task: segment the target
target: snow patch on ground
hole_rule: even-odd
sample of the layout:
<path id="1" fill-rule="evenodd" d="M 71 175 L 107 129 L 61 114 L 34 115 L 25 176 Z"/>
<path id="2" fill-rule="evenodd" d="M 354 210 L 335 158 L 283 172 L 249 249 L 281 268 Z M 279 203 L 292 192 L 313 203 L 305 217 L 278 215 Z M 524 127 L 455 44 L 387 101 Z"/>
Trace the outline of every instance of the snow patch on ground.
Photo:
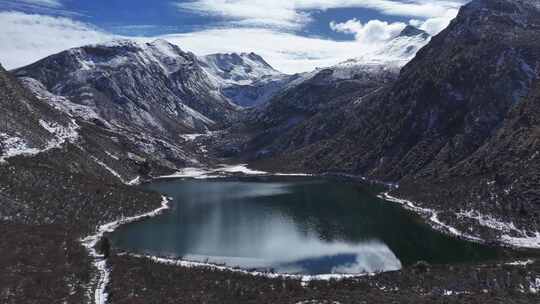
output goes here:
<path id="1" fill-rule="evenodd" d="M 312 175 L 301 173 L 296 174 L 294 173 L 271 173 L 264 171 L 249 169 L 246 164 L 239 164 L 235 165 L 220 165 L 216 168 L 200 168 L 192 167 L 184 168 L 173 174 L 157 177 L 158 179 L 179 178 L 186 178 L 203 179 L 225 177 L 229 176 L 232 174 L 241 174 L 251 176 L 310 176 Z"/>
<path id="2" fill-rule="evenodd" d="M 474 210 L 470 210 L 457 213 L 458 218 L 468 218 L 477 221 L 482 226 L 497 230 L 503 232 L 501 239 L 503 243 L 518 247 L 533 248 L 540 248 L 540 232 L 534 232 L 532 235 L 523 230 L 517 228 L 514 223 L 501 221 L 490 215 L 486 215 Z M 517 237 L 510 234 L 519 235 Z"/>
<path id="3" fill-rule="evenodd" d="M 165 197 L 162 197 L 162 202 L 160 207 L 150 212 L 141 215 L 125 218 L 106 224 L 99 226 L 96 233 L 80 240 L 82 244 L 88 251 L 90 255 L 94 260 L 94 267 L 98 270 L 98 274 L 94 280 L 96 284 L 96 288 L 93 296 L 95 304 L 106 304 L 108 296 L 106 289 L 110 279 L 110 271 L 107 266 L 104 256 L 98 253 L 95 247 L 104 234 L 112 232 L 121 225 L 137 221 L 144 218 L 156 216 L 169 208 L 169 199 Z"/>
<path id="4" fill-rule="evenodd" d="M 187 141 L 193 141 L 200 137 L 206 136 L 208 134 L 184 134 L 180 135 L 181 138 Z"/>
<path id="5" fill-rule="evenodd" d="M 444 290 L 443 292 L 443 296 L 452 296 L 466 294 L 470 294 L 470 292 L 464 291 L 459 291 L 461 292 L 449 290 Z"/>
<path id="6" fill-rule="evenodd" d="M 12 157 L 19 155 L 34 155 L 40 152 L 40 150 L 35 148 L 30 148 L 27 143 L 24 139 L 16 136 L 11 136 L 5 133 L 0 133 L 0 144 L 3 148 L 2 153 L 0 156 L 0 163 L 5 162 L 6 159 Z"/>
<path id="7" fill-rule="evenodd" d="M 0 144 L 3 148 L 2 154 L 0 154 L 0 163 L 5 162 L 8 158 L 21 155 L 30 156 L 38 154 L 53 149 L 58 148 L 67 142 L 74 142 L 78 140 L 79 136 L 78 131 L 79 127 L 74 120 L 66 127 L 54 122 L 48 122 L 44 120 L 39 120 L 39 125 L 54 136 L 46 145 L 44 148 L 31 147 L 25 139 L 17 136 L 9 135 L 5 133 L 0 133 Z"/>

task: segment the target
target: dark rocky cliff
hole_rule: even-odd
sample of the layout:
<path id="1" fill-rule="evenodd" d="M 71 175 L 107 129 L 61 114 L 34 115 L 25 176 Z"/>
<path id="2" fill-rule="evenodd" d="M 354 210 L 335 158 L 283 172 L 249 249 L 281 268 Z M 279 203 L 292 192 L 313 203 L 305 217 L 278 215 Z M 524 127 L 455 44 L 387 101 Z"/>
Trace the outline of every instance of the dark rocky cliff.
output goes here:
<path id="1" fill-rule="evenodd" d="M 320 102 L 336 102 L 332 110 L 320 111 L 316 109 L 314 114 L 283 136 L 271 137 L 271 142 L 258 135 L 247 147 L 252 156 L 271 155 L 275 161 L 264 160 L 260 163 L 278 163 L 291 170 L 305 170 L 317 172 L 337 171 L 364 175 L 371 178 L 393 182 L 402 182 L 401 194 L 412 199 L 425 202 L 443 209 L 456 208 L 479 210 L 509 221 L 519 222 L 534 232 L 540 228 L 533 215 L 523 219 L 519 213 L 535 214 L 540 210 L 536 181 L 539 173 L 535 165 L 518 167 L 514 154 L 517 149 L 522 157 L 533 162 L 537 111 L 533 107 L 537 99 L 531 95 L 531 89 L 537 87 L 540 68 L 540 9 L 535 1 L 515 0 L 477 0 L 463 7 L 457 17 L 448 28 L 431 40 L 429 44 L 418 52 L 415 58 L 402 69 L 396 81 L 360 99 L 355 94 L 363 95 L 364 87 L 344 91 L 338 87 L 326 87 Z M 490 199 L 492 191 L 481 187 L 475 191 L 473 185 L 489 182 L 499 176 L 497 189 L 508 189 L 513 183 L 513 175 L 527 176 L 528 183 L 523 182 L 521 190 L 528 195 L 510 195 L 505 202 Z M 509 130 L 516 128 L 515 111 L 527 112 L 530 127 L 519 127 L 522 133 L 514 134 Z M 283 103 L 293 105 L 303 99 L 293 96 L 287 99 L 274 99 L 263 114 L 273 117 L 272 108 Z M 429 195 L 431 186 L 440 185 L 447 190 L 446 195 L 437 194 Z M 453 193 L 448 186 L 463 189 Z M 513 167 L 502 166 L 510 159 Z M 300 86 L 297 92 L 302 95 Z"/>

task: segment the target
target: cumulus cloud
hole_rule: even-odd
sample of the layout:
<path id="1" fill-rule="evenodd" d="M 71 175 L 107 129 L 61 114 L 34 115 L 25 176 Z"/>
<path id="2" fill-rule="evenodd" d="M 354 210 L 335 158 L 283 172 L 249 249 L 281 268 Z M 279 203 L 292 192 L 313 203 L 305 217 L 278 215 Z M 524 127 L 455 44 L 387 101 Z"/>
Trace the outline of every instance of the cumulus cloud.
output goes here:
<path id="1" fill-rule="evenodd" d="M 102 42 L 110 39 L 114 36 L 103 32 L 87 24 L 75 21 L 71 19 L 63 17 L 55 17 L 17 12 L 0 12 L 0 62 L 5 68 L 10 69 L 20 67 L 31 63 L 49 55 L 62 51 L 66 49 L 92 43 Z"/>
<path id="2" fill-rule="evenodd" d="M 356 19 L 352 19 L 342 23 L 331 22 L 330 26 L 334 31 L 353 34 L 355 35 L 357 41 L 364 44 L 376 44 L 387 41 L 398 36 L 401 31 L 406 27 L 405 23 L 398 22 L 394 23 L 390 23 L 378 20 L 371 20 L 365 24 Z"/>
<path id="3" fill-rule="evenodd" d="M 459 10 L 457 9 L 448 9 L 444 15 L 438 17 L 430 18 L 426 20 L 411 19 L 410 24 L 425 31 L 433 36 L 437 34 L 447 27 L 450 23 L 457 15 Z"/>

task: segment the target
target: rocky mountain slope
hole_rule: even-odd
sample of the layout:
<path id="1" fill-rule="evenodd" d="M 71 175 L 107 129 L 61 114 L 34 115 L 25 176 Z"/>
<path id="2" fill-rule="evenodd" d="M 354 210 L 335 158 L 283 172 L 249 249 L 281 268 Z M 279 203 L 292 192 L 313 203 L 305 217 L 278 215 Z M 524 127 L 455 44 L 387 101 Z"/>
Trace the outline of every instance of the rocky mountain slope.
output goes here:
<path id="1" fill-rule="evenodd" d="M 67 140 L 78 137 L 77 130 L 78 126 L 66 115 L 54 110 L 47 105 L 40 102 L 21 85 L 14 77 L 9 74 L 0 66 L 0 87 L 4 88 L 0 92 L 0 106 L 2 110 L 0 114 L 0 161 L 4 161 L 5 157 L 21 154 L 35 154 L 43 150 L 52 148 L 61 144 Z"/>
<path id="2" fill-rule="evenodd" d="M 459 14 L 446 30 L 431 39 L 430 43 L 419 51 L 414 59 L 402 69 L 396 81 L 362 98 L 354 95 L 336 104 L 333 111 L 320 111 L 299 123 L 283 136 L 265 138 L 266 132 L 259 133 L 247 148 L 254 155 L 273 155 L 273 162 L 293 170 L 336 171 L 360 174 L 376 179 L 402 183 L 398 193 L 406 197 L 444 210 L 473 211 L 471 216 L 462 221 L 483 221 L 486 226 L 514 222 L 515 228 L 508 228 L 507 234 L 527 236 L 521 229 L 540 231 L 535 215 L 540 210 L 539 197 L 535 185 L 539 172 L 534 165 L 523 165 L 523 159 L 535 160 L 536 118 L 537 112 L 528 113 L 526 118 L 516 118 L 515 113 L 532 107 L 536 99 L 530 92 L 538 83 L 540 64 L 540 9 L 534 0 L 475 0 L 461 9 Z M 271 110 L 275 104 L 293 104 L 298 98 L 273 99 L 264 114 L 276 119 Z M 520 183 L 521 194 L 500 196 L 516 187 L 516 183 Z M 325 103 L 328 98 L 319 98 L 313 102 Z M 511 164 L 506 162 L 517 161 L 517 150 L 522 161 Z M 527 176 L 527 182 L 520 180 L 519 175 Z M 491 218 L 477 214 L 486 212 Z M 519 126 L 522 134 L 513 129 Z"/>
<path id="3" fill-rule="evenodd" d="M 96 283 L 90 257 L 80 243 L 80 238 L 93 231 L 98 224 L 117 219 L 125 215 L 132 215 L 158 206 L 161 200 L 160 195 L 146 192 L 124 185 L 128 178 L 148 173 L 159 165 L 147 163 L 142 157 L 128 157 L 129 147 L 122 144 L 126 139 L 107 130 L 69 116 L 32 95 L 16 78 L 0 67 L 0 119 L 0 228 L 2 232 L 0 246 L 2 252 L 6 252 L 1 262 L 3 270 L 0 280 L 0 303 L 51 303 L 55 302 L 78 303 L 89 303 L 91 291 Z"/>
<path id="4" fill-rule="evenodd" d="M 253 111 L 249 118 L 250 128 L 254 127 L 260 131 L 245 149 L 268 156 L 296 149 L 333 136 L 347 123 L 339 117 L 345 113 L 344 109 L 351 105 L 358 105 L 365 99 L 379 92 L 386 87 L 394 83 L 402 66 L 410 60 L 422 46 L 429 42 L 430 37 L 427 33 L 411 26 L 407 26 L 400 34 L 372 53 L 345 61 L 329 68 L 318 69 L 312 72 L 301 74 L 291 81 L 263 107 Z M 316 119 L 320 116 L 325 122 L 308 130 L 306 126 Z"/>

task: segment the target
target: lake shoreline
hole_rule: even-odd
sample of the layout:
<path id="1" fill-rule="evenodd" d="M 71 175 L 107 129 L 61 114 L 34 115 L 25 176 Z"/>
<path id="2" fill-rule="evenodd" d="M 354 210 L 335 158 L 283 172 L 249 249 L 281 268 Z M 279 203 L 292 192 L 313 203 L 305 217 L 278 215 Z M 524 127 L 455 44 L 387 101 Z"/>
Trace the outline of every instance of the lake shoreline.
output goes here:
<path id="1" fill-rule="evenodd" d="M 303 286 L 313 281 L 333 281 L 362 279 L 368 277 L 373 277 L 387 273 L 400 273 L 406 270 L 404 269 L 379 273 L 370 273 L 350 275 L 348 274 L 312 275 L 295 275 L 273 274 L 269 272 L 252 272 L 235 268 L 210 264 L 191 262 L 180 259 L 170 259 L 158 256 L 146 255 L 141 255 L 130 253 L 118 253 L 119 257 L 125 256 L 139 260 L 148 260 L 166 266 L 175 268 L 186 269 L 197 268 L 205 271 L 210 270 L 228 273 L 233 272 L 250 277 L 264 277 L 268 279 L 276 279 L 280 280 L 284 278 L 301 281 Z M 154 210 L 135 216 L 126 219 L 114 221 L 104 225 L 99 226 L 96 234 L 87 237 L 81 240 L 81 242 L 94 260 L 94 266 L 99 270 L 100 276 L 96 280 L 103 283 L 95 291 L 95 295 L 96 303 L 106 303 L 102 301 L 98 302 L 98 293 L 103 298 L 107 299 L 109 285 L 115 281 L 110 278 L 111 273 L 110 269 L 114 268 L 114 264 L 108 269 L 101 266 L 98 253 L 92 255 L 91 251 L 95 250 L 88 247 L 88 238 L 92 237 L 97 239 L 105 233 L 110 233 L 120 226 L 126 224 L 146 218 L 149 216 L 155 216 L 169 208 L 162 206 Z M 338 173 L 310 174 L 301 173 L 297 174 L 281 174 L 277 175 L 269 172 L 264 172 L 264 176 L 335 177 L 344 179 L 356 182 L 360 181 L 383 186 L 392 189 L 398 185 L 368 180 L 364 177 Z M 256 174 L 249 174 L 233 172 L 229 172 L 228 176 L 208 177 L 203 177 L 210 179 L 217 178 L 252 177 L 256 177 Z M 157 177 L 143 183 L 164 179 L 190 179 L 196 177 L 186 176 L 171 175 Z M 438 229 L 430 224 L 430 228 L 448 235 L 448 231 Z M 484 240 L 479 240 L 474 238 L 466 240 L 476 242 L 487 242 Z M 399 204 L 404 208 L 414 212 L 414 209 L 408 209 L 406 204 Z M 428 219 L 420 213 L 415 212 L 425 220 L 430 223 Z M 520 250 L 525 249 L 521 247 L 509 246 L 512 248 Z M 464 237 L 457 235 L 451 235 L 454 237 Z M 534 258 L 532 264 L 537 264 Z M 383 190 L 381 193 L 388 195 Z M 518 263 L 515 261 L 506 263 Z M 386 199 L 384 201 L 393 202 Z M 101 229 L 104 227 L 109 227 L 106 229 Z M 85 245 L 83 240 L 87 240 Z M 528 267 L 529 263 L 524 266 Z"/>
<path id="2" fill-rule="evenodd" d="M 315 174 L 308 174 L 304 173 L 294 174 L 276 174 L 269 172 L 252 170 L 242 163 L 238 165 L 223 165 L 214 169 L 188 168 L 176 174 L 156 177 L 148 182 L 172 179 L 203 179 L 218 180 L 223 179 L 269 177 L 282 177 L 286 176 L 295 177 L 329 178 L 344 179 L 348 181 L 366 183 L 373 185 L 385 186 L 386 191 L 377 192 L 376 196 L 386 202 L 399 203 L 401 207 L 421 217 L 425 223 L 429 225 L 431 229 L 449 236 L 456 239 L 486 245 L 490 247 L 497 247 L 513 249 L 519 251 L 531 250 L 528 248 L 523 248 L 506 244 L 495 244 L 479 238 L 458 232 L 456 229 L 441 222 L 437 219 L 435 210 L 421 208 L 415 205 L 411 202 L 404 203 L 404 201 L 389 195 L 388 189 L 392 189 L 397 188 L 397 184 L 385 183 L 369 180 L 364 177 L 346 174 L 333 173 Z M 221 264 L 211 263 L 205 263 L 164 255 L 143 254 L 129 253 L 137 257 L 144 257 L 170 264 L 175 264 L 179 266 L 197 267 L 198 266 L 203 267 L 214 266 L 221 267 Z M 333 277 L 349 277 L 352 275 L 347 274 L 342 275 L 338 274 L 323 274 Z M 264 271 L 247 271 L 246 274 L 272 273 Z M 317 279 L 318 275 L 292 275 L 295 276 L 305 276 L 313 279 Z M 371 273 L 359 273 L 351 276 L 364 276 Z M 224 268 L 231 270 L 236 268 L 224 266 Z M 234 167 L 236 171 L 230 169 Z"/>

